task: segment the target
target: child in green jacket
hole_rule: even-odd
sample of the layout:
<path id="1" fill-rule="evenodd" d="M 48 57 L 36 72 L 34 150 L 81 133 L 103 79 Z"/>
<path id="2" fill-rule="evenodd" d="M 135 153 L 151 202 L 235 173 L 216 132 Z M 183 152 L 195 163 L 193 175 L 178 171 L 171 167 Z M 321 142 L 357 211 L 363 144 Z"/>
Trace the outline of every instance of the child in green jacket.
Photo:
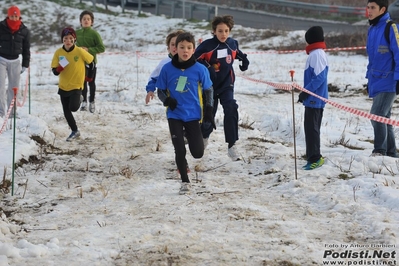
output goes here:
<path id="1" fill-rule="evenodd" d="M 82 48 L 87 51 L 94 56 L 94 61 L 97 65 L 97 53 L 104 53 L 105 49 L 102 39 L 98 32 L 92 28 L 94 21 L 94 16 L 92 12 L 85 10 L 80 15 L 80 21 L 82 28 L 76 31 L 77 39 L 76 45 Z M 90 88 L 89 105 L 89 111 L 94 114 L 95 110 L 95 98 L 96 86 L 95 82 L 97 67 L 95 66 L 91 69 L 86 68 L 86 73 L 90 71 L 90 75 L 86 74 L 86 77 L 84 84 L 84 88 L 82 93 L 83 97 L 83 101 L 81 109 L 83 111 L 87 111 L 87 82 Z M 87 77 L 89 76 L 93 76 L 93 79 Z"/>

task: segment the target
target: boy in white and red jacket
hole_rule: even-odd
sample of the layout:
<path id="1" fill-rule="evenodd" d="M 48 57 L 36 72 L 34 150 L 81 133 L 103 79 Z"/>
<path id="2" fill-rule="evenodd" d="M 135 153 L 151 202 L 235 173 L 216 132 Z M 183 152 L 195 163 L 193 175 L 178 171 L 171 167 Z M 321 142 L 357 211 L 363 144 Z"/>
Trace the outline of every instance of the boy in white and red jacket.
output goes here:
<path id="1" fill-rule="evenodd" d="M 307 44 L 306 49 L 307 54 L 309 55 L 306 62 L 304 73 L 304 88 L 328 100 L 328 87 L 327 78 L 329 66 L 326 54 L 324 50 L 326 47 L 324 40 L 324 33 L 322 27 L 318 26 L 312 26 L 305 34 L 305 39 Z M 305 170 L 312 170 L 321 166 L 324 164 L 324 159 L 320 152 L 320 130 L 322 121 L 325 102 L 316 97 L 303 92 L 299 93 L 299 102 L 302 102 L 305 107 L 304 124 L 306 147 L 307 164 L 302 167 Z"/>

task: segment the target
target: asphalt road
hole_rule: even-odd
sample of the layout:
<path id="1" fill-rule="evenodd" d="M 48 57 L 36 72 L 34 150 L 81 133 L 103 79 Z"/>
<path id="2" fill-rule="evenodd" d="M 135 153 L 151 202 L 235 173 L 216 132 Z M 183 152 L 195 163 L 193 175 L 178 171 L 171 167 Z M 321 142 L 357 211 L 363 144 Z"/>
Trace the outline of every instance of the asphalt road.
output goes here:
<path id="1" fill-rule="evenodd" d="M 345 23 L 330 21 L 324 21 L 307 18 L 303 18 L 291 16 L 287 16 L 280 14 L 275 14 L 259 11 L 218 7 L 218 15 L 223 15 L 228 14 L 233 16 L 236 25 L 258 29 L 285 30 L 287 31 L 300 30 L 306 30 L 312 26 L 318 25 L 323 27 L 325 33 L 330 33 L 334 32 L 341 33 L 362 33 L 366 34 L 368 25 L 353 25 Z M 195 9 L 192 13 L 193 19 L 200 20 L 211 20 L 215 15 L 215 13 L 208 13 L 208 11 L 204 9 Z M 172 17 L 172 7 L 168 4 L 161 4 L 159 7 L 159 14 L 164 15 L 168 17 Z M 183 18 L 183 11 L 182 7 L 176 7 L 174 11 L 174 18 Z M 155 6 L 150 7 L 143 5 L 141 11 L 156 14 L 156 10 Z M 190 19 L 189 5 L 187 4 L 185 9 L 184 16 L 185 19 Z M 138 6 L 129 4 L 126 8 L 129 9 L 138 10 Z M 113 2 L 107 2 L 111 5 L 120 5 L 120 0 L 113 0 Z M 101 0 L 97 0 L 97 2 L 101 2 Z"/>
<path id="2" fill-rule="evenodd" d="M 326 34 L 327 33 L 333 32 L 344 33 L 355 33 L 357 32 L 366 34 L 368 25 L 353 25 L 330 21 L 319 21 L 289 16 L 269 14 L 265 12 L 253 11 L 244 11 L 235 9 L 219 8 L 218 9 L 218 15 L 228 14 L 234 16 L 235 24 L 258 29 L 287 30 L 287 31 L 298 30 L 306 30 L 312 26 L 317 25 L 322 26 Z M 205 20 L 212 19 L 215 14 L 214 13 L 210 14 L 205 10 L 193 10 L 193 18 L 199 20 Z M 171 17 L 172 9 L 170 5 L 160 5 L 159 9 L 159 13 L 169 17 Z M 182 8 L 177 7 L 175 10 L 175 18 L 183 18 L 183 13 Z M 156 13 L 155 7 L 142 7 L 142 11 L 154 14 Z M 190 18 L 189 10 L 186 8 L 185 16 L 186 20 Z M 139 7 L 127 7 L 137 10 Z"/>

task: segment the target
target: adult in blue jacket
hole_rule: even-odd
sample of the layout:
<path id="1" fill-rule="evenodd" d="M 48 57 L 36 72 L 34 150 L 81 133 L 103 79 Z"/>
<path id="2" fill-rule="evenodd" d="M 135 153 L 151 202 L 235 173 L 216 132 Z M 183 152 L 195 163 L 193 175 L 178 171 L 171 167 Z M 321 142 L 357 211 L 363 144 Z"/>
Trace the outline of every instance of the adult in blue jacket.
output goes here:
<path id="1" fill-rule="evenodd" d="M 239 156 L 235 144 L 238 139 L 238 106 L 234 97 L 234 89 L 235 75 L 233 67 L 234 59 L 242 61 L 240 68 L 241 72 L 247 70 L 249 63 L 246 54 L 239 50 L 238 42 L 229 37 L 230 32 L 234 25 L 234 21 L 232 16 L 227 15 L 225 16 L 216 16 L 212 22 L 212 33 L 214 37 L 206 40 L 199 45 L 193 55 L 208 68 L 213 83 L 214 97 L 213 115 L 215 117 L 219 101 L 223 108 L 224 112 L 224 128 L 225 140 L 228 144 L 228 156 L 233 160 L 239 160 Z M 206 147 L 208 143 L 208 139 L 214 128 L 208 123 L 203 123 L 201 127 L 204 140 L 204 146 Z"/>
<path id="2" fill-rule="evenodd" d="M 373 101 L 370 113 L 383 117 L 390 118 L 393 104 L 396 97 L 396 92 L 399 87 L 398 81 L 399 79 L 399 51 L 398 47 L 399 41 L 399 35 L 397 26 L 394 23 L 389 30 L 389 40 L 386 39 L 384 33 L 387 23 L 390 19 L 390 15 L 387 11 L 388 7 L 388 0 L 369 0 L 367 6 L 370 26 L 368 30 L 367 46 L 368 62 L 366 76 L 368 80 L 368 92 L 369 96 Z M 372 156 L 386 156 L 397 157 L 395 138 L 392 125 L 382 123 L 371 120 L 372 125 L 374 129 L 374 148 L 372 152 Z"/>

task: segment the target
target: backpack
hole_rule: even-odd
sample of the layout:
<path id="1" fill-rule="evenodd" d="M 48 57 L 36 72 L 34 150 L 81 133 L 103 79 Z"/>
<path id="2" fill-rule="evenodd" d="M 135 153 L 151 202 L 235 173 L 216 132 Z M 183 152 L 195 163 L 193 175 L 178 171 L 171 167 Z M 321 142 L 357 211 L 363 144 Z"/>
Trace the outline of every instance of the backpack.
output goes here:
<path id="1" fill-rule="evenodd" d="M 384 30 L 384 36 L 388 44 L 388 49 L 390 45 L 390 37 L 389 39 L 390 29 L 391 25 L 395 23 L 394 21 L 390 20 L 388 22 L 387 20 L 386 26 Z M 395 67 L 395 63 L 393 61 L 393 68 Z M 393 55 L 393 52 L 389 49 L 392 55 Z"/>
<path id="2" fill-rule="evenodd" d="M 386 25 L 385 29 L 384 30 L 384 36 L 388 43 L 389 46 L 390 44 L 390 40 L 389 36 L 390 30 L 391 25 L 395 23 L 394 21 L 390 20 L 389 20 Z M 397 84 L 396 89 L 396 95 L 399 95 L 399 87 Z M 393 70 L 395 67 L 395 63 L 393 60 Z M 392 51 L 391 52 L 392 54 Z"/>
<path id="3" fill-rule="evenodd" d="M 390 30 L 391 25 L 395 23 L 394 21 L 390 20 L 386 23 L 386 26 L 384 32 L 384 36 L 388 43 L 389 44 L 390 44 L 390 40 L 389 36 Z"/>

